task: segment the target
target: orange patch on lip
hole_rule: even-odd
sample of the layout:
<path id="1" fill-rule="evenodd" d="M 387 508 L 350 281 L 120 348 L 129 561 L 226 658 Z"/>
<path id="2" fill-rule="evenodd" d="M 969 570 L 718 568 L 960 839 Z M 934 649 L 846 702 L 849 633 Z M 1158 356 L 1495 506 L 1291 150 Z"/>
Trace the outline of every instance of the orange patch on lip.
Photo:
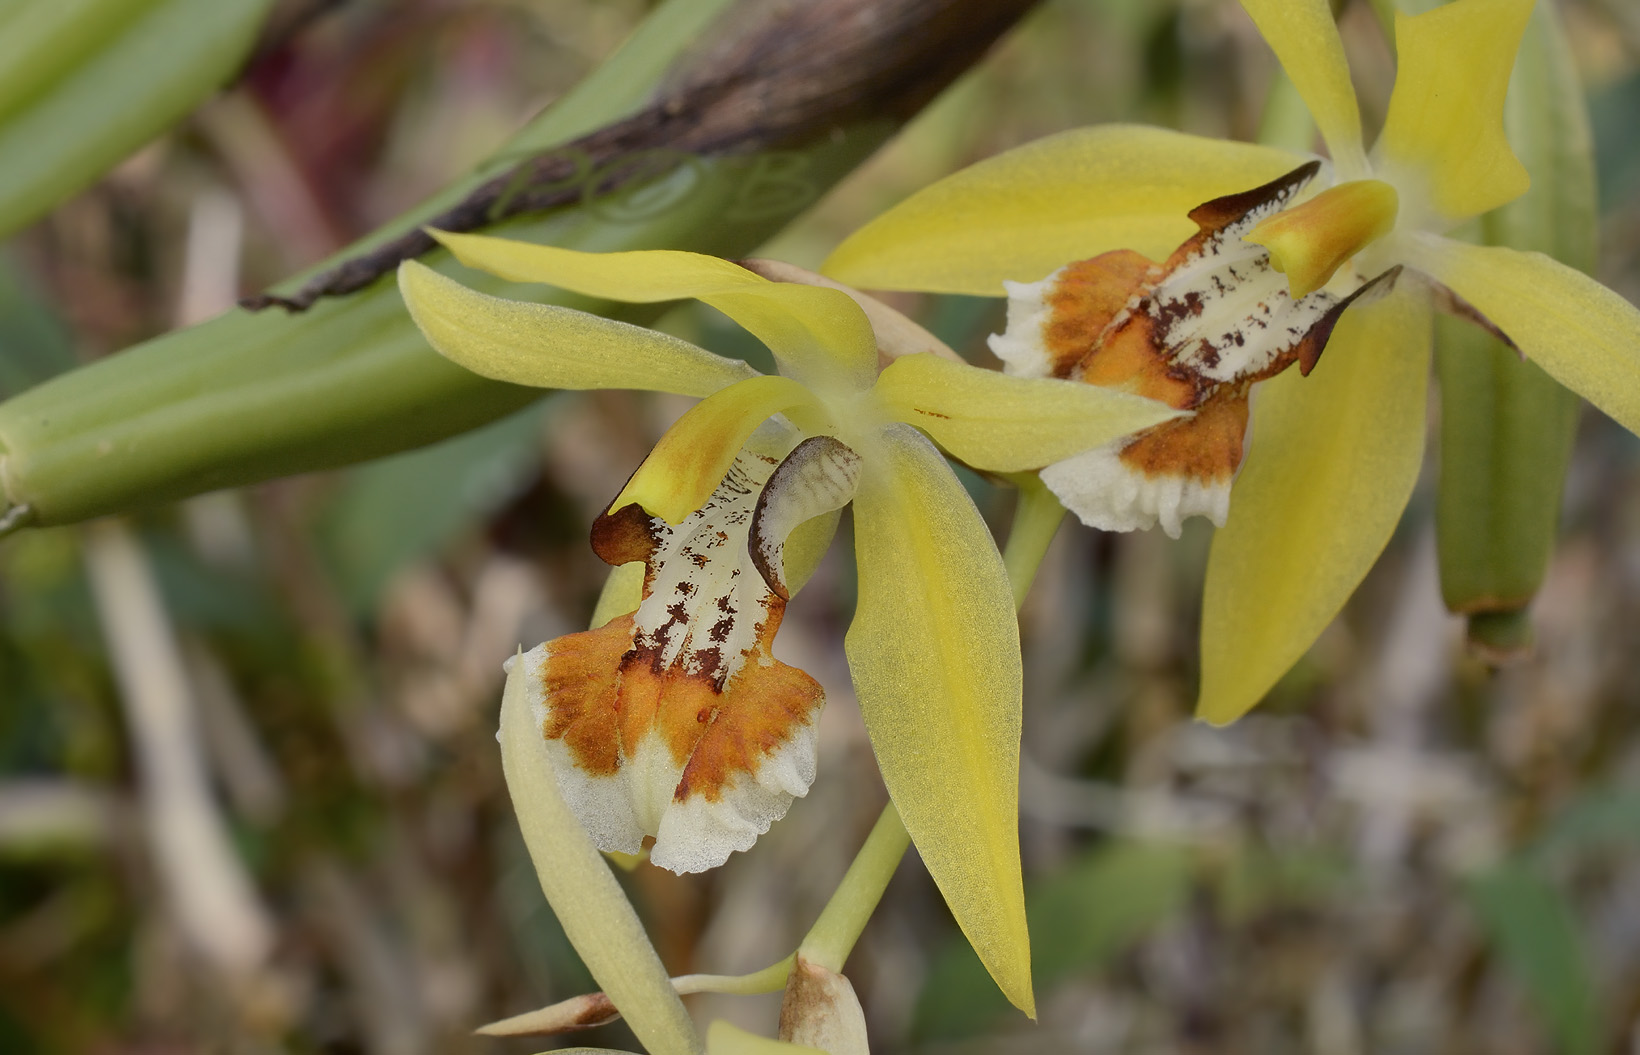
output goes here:
<path id="1" fill-rule="evenodd" d="M 763 759 L 773 754 L 787 742 L 797 727 L 809 724 L 825 696 L 820 685 L 801 670 L 773 660 L 766 665 L 753 662 L 744 666 L 724 691 L 721 704 L 706 722 L 698 723 L 699 732 L 674 795 L 678 802 L 698 793 L 708 801 L 716 801 L 738 774 L 755 775 Z M 743 701 L 755 701 L 750 707 Z"/>
<path id="2" fill-rule="evenodd" d="M 1249 410 L 1247 386 L 1221 387 L 1197 407 L 1195 416 L 1161 424 L 1143 433 L 1121 450 L 1118 456 L 1122 463 L 1148 476 L 1171 475 L 1193 480 L 1205 485 L 1229 482 L 1241 461 Z"/>
<path id="3" fill-rule="evenodd" d="M 1193 409 L 1211 387 L 1202 384 L 1200 379 L 1174 367 L 1161 344 L 1155 337 L 1156 324 L 1149 316 L 1135 311 L 1113 330 L 1090 352 L 1078 378 L 1090 384 L 1117 389 L 1159 401 L 1180 410 Z"/>
<path id="4" fill-rule="evenodd" d="M 1052 316 L 1042 330 L 1054 377 L 1068 378 L 1096 350 L 1101 334 L 1150 274 L 1154 264 L 1141 254 L 1130 250 L 1117 250 L 1068 265 L 1060 271 L 1045 299 Z"/>
<path id="5" fill-rule="evenodd" d="M 542 731 L 547 740 L 564 740 L 577 767 L 592 775 L 612 776 L 621 764 L 618 728 L 620 669 L 622 658 L 632 647 L 633 618 L 630 613 L 593 630 L 566 635 L 549 643 L 542 674 L 548 708 Z"/>
<path id="6" fill-rule="evenodd" d="M 797 728 L 810 723 L 825 697 L 821 685 L 799 669 L 772 659 L 768 651 L 783 614 L 784 602 L 776 602 L 759 633 L 757 644 L 745 663 L 720 691 L 709 671 L 686 672 L 679 663 L 660 670 L 654 650 L 633 647 L 633 615 L 620 617 L 598 629 L 564 636 L 550 643 L 543 672 L 548 712 L 542 731 L 547 739 L 564 741 L 575 767 L 592 776 L 613 777 L 651 730 L 658 731 L 682 774 L 673 797 L 680 802 L 695 794 L 715 803 L 738 777 L 753 778 L 763 760 L 789 741 Z"/>

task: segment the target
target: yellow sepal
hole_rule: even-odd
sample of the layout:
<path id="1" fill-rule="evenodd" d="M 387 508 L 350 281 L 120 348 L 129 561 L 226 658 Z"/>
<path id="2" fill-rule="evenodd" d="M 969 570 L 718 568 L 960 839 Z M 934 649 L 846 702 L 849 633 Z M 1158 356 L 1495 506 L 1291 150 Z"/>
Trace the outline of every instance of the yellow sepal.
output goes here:
<path id="1" fill-rule="evenodd" d="M 826 413 L 808 389 L 792 379 L 779 376 L 760 376 L 729 386 L 697 404 L 674 423 L 611 504 L 612 511 L 635 503 L 674 526 L 700 507 L 718 486 L 746 441 L 761 424 L 776 413 L 790 412 L 799 416 L 805 426 L 823 426 Z"/>
<path id="2" fill-rule="evenodd" d="M 1517 52 L 1534 0 L 1456 0 L 1417 16 L 1396 15 L 1397 74 L 1385 123 L 1375 150 L 1385 164 L 1403 169 L 1426 189 L 1431 207 L 1450 223 L 1485 212 L 1524 194 L 1531 178 L 1510 147 L 1504 128 L 1504 102 Z"/>
<path id="3" fill-rule="evenodd" d="M 887 425 L 870 448 L 861 448 L 865 466 L 855 498 L 854 513 L 859 599 L 845 645 L 859 705 L 887 788 L 933 880 L 973 948 L 1007 997 L 1027 1014 L 1035 1014 L 1018 845 L 1018 772 L 1023 674 L 1010 581 L 989 533 L 966 491 L 928 440 L 907 425 Z"/>
<path id="4" fill-rule="evenodd" d="M 763 341 L 780 361 L 783 371 L 813 384 L 860 389 L 868 387 L 875 374 L 877 350 L 869 323 L 857 305 L 841 291 L 789 283 L 771 282 L 731 262 L 702 254 L 667 250 L 590 253 L 506 239 L 431 231 L 464 264 L 513 281 L 549 284 L 595 297 L 631 302 L 654 302 L 693 298 L 717 308 Z"/>
<path id="5" fill-rule="evenodd" d="M 1243 5 L 1302 97 L 1326 143 L 1340 178 L 1353 179 L 1367 172 L 1359 109 L 1351 81 L 1347 60 L 1328 0 L 1241 0 Z"/>
<path id="6" fill-rule="evenodd" d="M 669 335 L 558 306 L 522 303 L 477 293 L 413 260 L 400 265 L 398 285 L 410 314 L 434 349 L 451 361 L 482 376 L 526 386 L 568 389 L 627 388 L 703 397 L 756 374 L 745 362 L 720 357 Z"/>
<path id="7" fill-rule="evenodd" d="M 514 656 L 503 693 L 499 737 L 504 778 L 544 894 L 575 950 L 648 1052 L 658 1055 L 697 1055 L 701 1046 L 691 1021 L 626 895 L 563 797 L 532 700 L 531 673 L 522 656 Z"/>
<path id="8" fill-rule="evenodd" d="M 1214 536 L 1206 577 L 1201 642 L 1203 669 L 1197 716 L 1217 725 L 1233 721 L 1251 709 L 1305 652 L 1335 616 L 1387 544 L 1410 495 L 1422 461 L 1431 339 L 1429 303 L 1417 288 L 1405 288 L 1377 302 L 1351 307 L 1332 335 L 1325 357 L 1307 379 L 1292 370 L 1262 385 L 1255 402 L 1251 450 L 1232 491 L 1229 521 Z"/>
<path id="9" fill-rule="evenodd" d="M 1529 359 L 1633 433 L 1640 434 L 1640 311 L 1619 295 L 1585 275 L 1541 253 L 1466 244 L 1430 236 L 1419 240 L 1409 261 L 1447 286 L 1498 327 Z"/>
<path id="10" fill-rule="evenodd" d="M 921 353 L 900 358 L 883 370 L 873 394 L 887 415 L 921 428 L 954 456 L 977 468 L 1001 473 L 1039 468 L 1128 434 L 1183 415 L 1165 404 L 1103 387 L 1045 378 L 1017 377 Z"/>
<path id="11" fill-rule="evenodd" d="M 1293 154 L 1267 147 L 1210 139 L 1146 126 L 1102 125 L 1045 137 L 976 164 L 932 184 L 852 234 L 821 268 L 826 275 L 860 289 L 907 289 L 1001 297 L 1003 280 L 1036 281 L 1067 263 L 1125 247 L 1162 260 L 1197 229 L 1185 214 L 1205 201 L 1265 183 L 1298 165 Z"/>

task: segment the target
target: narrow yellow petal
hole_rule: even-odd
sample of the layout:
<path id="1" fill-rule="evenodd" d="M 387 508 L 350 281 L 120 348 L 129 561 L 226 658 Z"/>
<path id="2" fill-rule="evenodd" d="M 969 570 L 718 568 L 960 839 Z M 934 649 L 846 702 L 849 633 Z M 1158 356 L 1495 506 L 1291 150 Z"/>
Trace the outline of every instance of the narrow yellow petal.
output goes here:
<path id="1" fill-rule="evenodd" d="M 694 297 L 722 311 L 765 343 L 789 373 L 810 382 L 868 387 L 875 374 L 877 351 L 870 325 L 856 304 L 840 291 L 791 283 L 772 282 L 729 261 L 690 252 L 666 250 L 591 253 L 487 236 L 431 232 L 465 264 L 513 281 L 549 284 L 590 296 L 629 302 L 658 302 Z"/>
<path id="2" fill-rule="evenodd" d="M 707 1055 L 828 1055 L 817 1048 L 777 1040 L 748 1032 L 724 1020 L 719 1019 L 712 1022 L 708 1029 L 707 1040 Z"/>
<path id="3" fill-rule="evenodd" d="M 485 377 L 535 387 L 572 389 L 631 388 L 703 397 L 749 377 L 759 376 L 748 364 L 713 354 L 676 338 L 564 307 L 516 302 L 477 293 L 417 262 L 406 261 L 399 269 L 400 289 L 412 317 L 434 348 L 451 361 Z"/>
<path id="4" fill-rule="evenodd" d="M 1120 437 L 1184 415 L 1163 403 L 1091 384 L 1048 378 L 1020 377 L 949 361 L 927 353 L 899 358 L 882 372 L 874 393 L 887 414 L 923 429 L 951 454 L 974 467 L 990 471 L 1011 472 L 1039 468 Z"/>
<path id="5" fill-rule="evenodd" d="M 1408 262 L 1439 280 L 1498 327 L 1526 355 L 1567 388 L 1572 389 L 1629 430 L 1640 435 L 1640 312 L 1622 297 L 1582 273 L 1541 253 L 1471 245 L 1433 236 L 1419 239 Z"/>
<path id="6" fill-rule="evenodd" d="M 760 375 L 718 391 L 688 411 L 674 423 L 609 507 L 615 511 L 633 503 L 675 525 L 699 507 L 718 486 L 751 433 L 776 413 L 804 411 L 804 424 L 819 423 L 825 413 L 809 390 L 791 378 Z"/>
<path id="7" fill-rule="evenodd" d="M 1322 135 L 1341 179 L 1357 179 L 1367 171 L 1362 138 L 1360 115 L 1343 46 L 1327 0 L 1241 0 L 1243 5 L 1303 98 Z"/>
<path id="8" fill-rule="evenodd" d="M 1418 16 L 1396 15 L 1397 75 L 1385 124 L 1375 149 L 1387 165 L 1407 170 L 1412 180 L 1422 184 L 1433 208 L 1449 222 L 1482 213 L 1522 195 L 1531 183 L 1527 171 L 1511 150 L 1504 128 L 1504 103 L 1515 58 L 1534 0 L 1456 0 Z"/>
<path id="9" fill-rule="evenodd" d="M 854 505 L 859 591 L 856 613 L 845 642 L 856 693 L 885 783 L 912 839 L 959 925 L 1003 992 L 1029 1015 L 1034 1011 L 1017 833 L 1018 778 L 1022 685 L 1018 632 L 1007 573 L 973 502 L 929 441 L 910 427 L 890 424 L 868 450 Z"/>
<path id="10" fill-rule="evenodd" d="M 570 941 L 593 976 L 650 1054 L 698 1055 L 700 1040 L 633 908 L 612 873 L 563 798 L 543 738 L 540 715 L 533 713 L 522 662 L 513 662 L 502 700 L 500 739 L 504 775 L 542 890 Z"/>
<path id="11" fill-rule="evenodd" d="M 851 286 L 1001 296 L 1003 280 L 1037 281 L 1065 264 L 1123 247 L 1157 259 L 1163 259 L 1197 229 L 1185 214 L 1205 201 L 1263 184 L 1295 167 L 1295 155 L 1268 147 L 1203 138 L 1146 126 L 1102 125 L 1049 136 L 978 163 L 929 186 L 852 234 L 828 259 L 822 272 Z"/>
<path id="12" fill-rule="evenodd" d="M 1251 451 L 1232 491 L 1229 521 L 1215 535 L 1207 572 L 1202 629 L 1202 685 L 1197 716 L 1216 724 L 1232 722 L 1254 706 L 1309 647 L 1338 612 L 1388 542 L 1409 497 L 1422 461 L 1431 324 L 1427 297 L 1410 283 L 1382 300 L 1349 308 L 1334 331 L 1324 358 L 1308 378 L 1290 370 L 1255 391 Z"/>

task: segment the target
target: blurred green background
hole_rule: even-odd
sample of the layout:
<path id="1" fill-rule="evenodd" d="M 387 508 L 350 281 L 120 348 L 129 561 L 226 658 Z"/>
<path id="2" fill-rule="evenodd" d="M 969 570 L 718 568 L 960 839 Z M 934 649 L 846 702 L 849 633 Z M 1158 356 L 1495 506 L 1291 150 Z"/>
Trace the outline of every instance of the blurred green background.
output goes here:
<path id="1" fill-rule="evenodd" d="M 605 570 L 586 546 L 586 527 L 686 401 L 628 393 L 560 395 L 456 440 L 356 469 L 206 496 L 115 525 L 28 531 L 0 542 L 0 1051 L 164 1055 L 200 1052 L 524 1053 L 553 1044 L 472 1037 L 476 1025 L 581 992 L 592 985 L 541 898 L 507 802 L 493 736 L 504 656 L 585 624 Z M 1064 527 L 1022 615 L 1027 675 L 1022 829 L 1042 1017 L 1036 1026 L 1009 1009 L 971 956 L 914 858 L 904 865 L 848 967 L 881 1052 L 1640 1053 L 1640 441 L 1587 410 L 1566 493 L 1561 544 L 1538 602 L 1536 654 L 1498 671 L 1471 655 L 1438 593 L 1431 479 L 1422 484 L 1393 544 L 1341 617 L 1256 713 L 1225 731 L 1192 723 L 1198 597 L 1210 528 L 1195 520 L 1181 541 Z M 330 4 L 259 52 L 228 90 L 0 248 L 0 396 L 215 310 L 333 252 L 462 174 L 607 55 L 648 10 L 640 0 L 354 0 Z M 1275 61 L 1231 0 L 1047 0 L 976 69 L 761 254 L 813 266 L 857 224 L 942 173 L 1042 134 L 1095 121 L 1142 121 L 1238 139 L 1253 137 Z M 680 878 L 644 865 L 624 878 L 672 972 L 748 972 L 787 954 L 818 912 L 884 802 L 839 647 L 852 606 L 848 545 L 838 545 L 788 615 L 778 649 L 828 687 L 817 785 L 756 847 L 713 873 Z M 1640 7 L 1628 0 L 1561 3 L 1594 118 L 1603 225 L 1599 278 L 1640 300 Z M 1354 2 L 1340 15 L 1369 130 L 1383 118 L 1394 62 L 1369 5 Z M 1003 319 L 1000 301 L 908 296 L 896 301 L 977 363 Z M 751 341 L 707 308 L 675 309 L 661 325 L 724 353 L 758 358 Z M 779 997 L 700 997 L 694 1010 L 771 1033 Z M 1005 530 L 1009 496 L 969 477 L 980 506 Z M 634 1045 L 617 1024 L 587 1042 Z"/>

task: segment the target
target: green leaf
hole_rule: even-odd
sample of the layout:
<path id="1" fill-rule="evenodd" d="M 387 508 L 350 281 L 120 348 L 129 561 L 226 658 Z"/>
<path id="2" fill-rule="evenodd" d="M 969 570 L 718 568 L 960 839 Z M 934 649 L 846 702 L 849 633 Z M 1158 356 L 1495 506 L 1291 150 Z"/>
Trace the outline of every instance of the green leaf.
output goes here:
<path id="1" fill-rule="evenodd" d="M 63 0 L 9 5 L 0 12 L 0 237 L 17 229 L 87 185 L 135 149 L 188 113 L 237 70 L 254 42 L 271 0 Z"/>
<path id="2" fill-rule="evenodd" d="M 1532 998 L 1544 1016 L 1558 1050 L 1567 1055 L 1593 1055 L 1600 1051 L 1604 1027 L 1584 946 L 1568 903 L 1557 890 L 1522 865 L 1505 863 L 1471 880 L 1465 892 L 1492 945 Z"/>
<path id="3" fill-rule="evenodd" d="M 1606 846 L 1640 845 L 1640 789 L 1599 789 L 1587 791 L 1558 813 L 1526 853 L 1527 860 L 1537 865 L 1545 865 L 1575 854 Z"/>

